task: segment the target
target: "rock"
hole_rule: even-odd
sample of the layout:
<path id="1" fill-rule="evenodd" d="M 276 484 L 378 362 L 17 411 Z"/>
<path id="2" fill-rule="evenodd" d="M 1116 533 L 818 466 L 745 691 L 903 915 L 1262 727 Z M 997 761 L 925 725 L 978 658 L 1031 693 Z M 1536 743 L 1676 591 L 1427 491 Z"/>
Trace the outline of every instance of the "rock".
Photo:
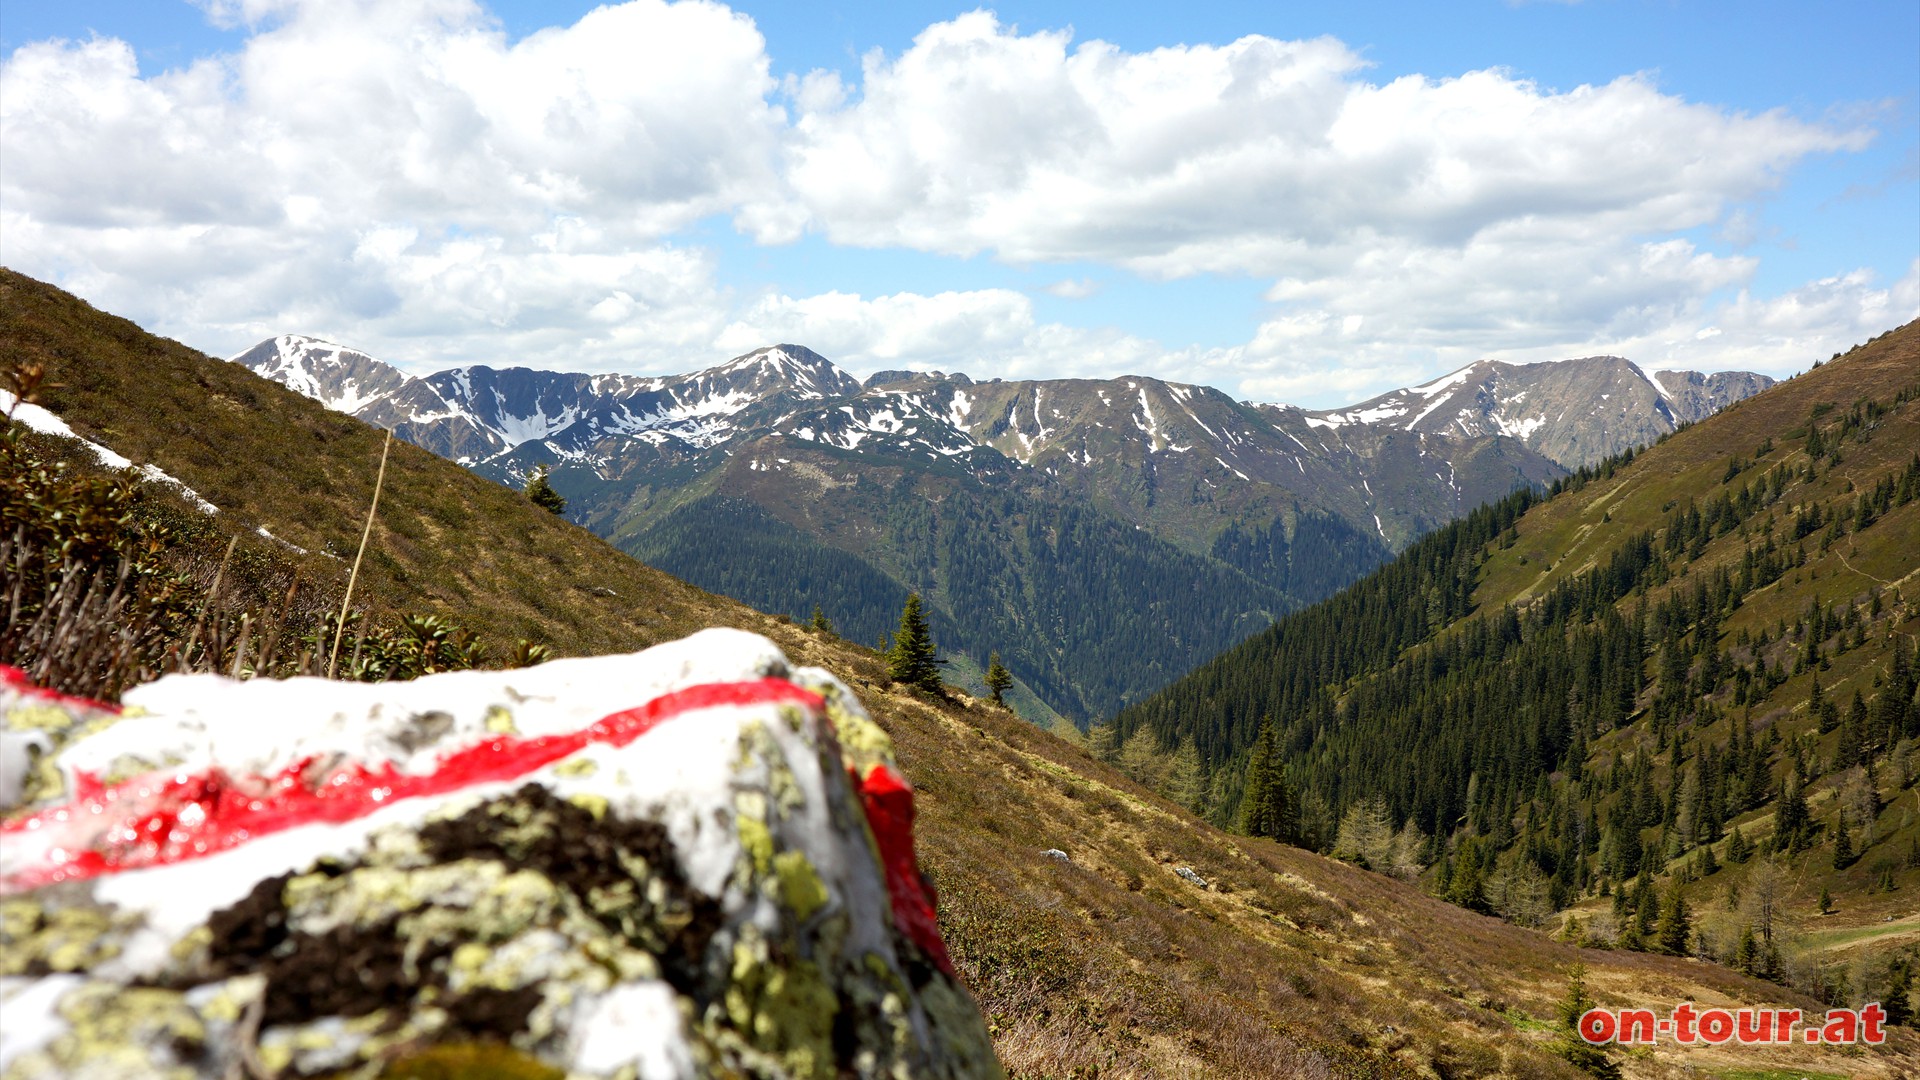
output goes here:
<path id="1" fill-rule="evenodd" d="M 1196 886 L 1203 889 L 1209 888 L 1208 882 L 1195 872 L 1192 868 L 1183 866 L 1175 869 L 1176 875 Z"/>
<path id="2" fill-rule="evenodd" d="M 1060 849 L 1050 848 L 1041 852 L 1042 857 L 1063 862 L 1071 862 L 1071 858 L 1067 853 Z"/>
<path id="3" fill-rule="evenodd" d="M 403 1067 L 589 1077 L 999 1076 L 980 1014 L 954 976 L 912 848 L 913 803 L 886 738 L 843 684 L 818 669 L 793 670 L 771 642 L 739 631 L 711 630 L 642 653 L 375 685 L 172 676 L 127 693 L 124 713 L 23 688 L 17 673 L 0 687 L 6 729 L 34 734 L 0 744 L 11 808 L 0 829 L 0 1073 L 13 1077 L 316 1075 Z"/>

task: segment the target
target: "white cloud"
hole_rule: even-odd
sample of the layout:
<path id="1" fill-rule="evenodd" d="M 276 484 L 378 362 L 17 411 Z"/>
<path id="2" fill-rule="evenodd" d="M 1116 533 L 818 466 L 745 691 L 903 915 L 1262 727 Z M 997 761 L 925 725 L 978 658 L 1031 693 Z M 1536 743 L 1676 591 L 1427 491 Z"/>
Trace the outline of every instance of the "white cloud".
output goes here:
<path id="1" fill-rule="evenodd" d="M 1223 46 L 1181 46 L 1134 54 L 1097 40 L 1073 47 L 1063 31 L 1021 35 L 984 11 L 929 27 L 896 59 L 873 53 L 864 60 L 861 93 L 799 95 L 787 179 L 811 226 L 840 243 L 908 247 L 954 255 L 992 252 L 1013 262 L 1096 259 L 1170 277 L 1210 271 L 1286 276 L 1312 271 L 1356 245 L 1384 242 L 1456 249 L 1489 229 L 1530 222 L 1578 239 L 1667 233 L 1713 222 L 1730 202 L 1774 187 L 1785 169 L 1812 153 L 1862 147 L 1869 134 L 1805 123 L 1778 112 L 1749 116 L 1685 102 L 1638 75 L 1555 94 L 1498 69 L 1443 79 L 1409 76 L 1378 85 L 1365 81 L 1361 57 L 1331 38 L 1286 43 L 1254 35 Z"/>
<path id="2" fill-rule="evenodd" d="M 1058 298 L 1074 300 L 1089 298 L 1099 291 L 1100 284 L 1092 278 L 1064 279 L 1043 287 L 1043 291 Z"/>
<path id="3" fill-rule="evenodd" d="M 1865 146 L 1873 118 L 1810 123 L 1777 111 L 1752 116 L 1687 102 L 1640 75 L 1554 93 L 1503 70 L 1370 82 L 1365 61 L 1341 41 L 1256 38 L 1135 53 L 1055 32 L 1021 34 L 982 11 L 928 27 L 901 55 L 868 54 L 856 81 L 825 70 L 775 81 L 765 42 L 749 19 L 708 0 L 617 3 L 513 43 L 475 0 L 200 0 L 213 19 L 249 30 L 239 51 L 142 78 L 131 46 L 112 39 L 27 44 L 0 62 L 0 260 L 197 346 L 227 353 L 277 332 L 319 332 L 416 366 L 483 361 L 587 369 L 682 370 L 776 340 L 803 342 L 857 369 L 905 365 L 1031 376 L 1151 374 L 1218 385 L 1241 396 L 1333 405 L 1488 355 L 1527 360 L 1613 350 L 1653 363 L 1785 371 L 1920 314 L 1913 274 L 1889 286 L 1854 272 L 1767 297 L 1753 293 L 1769 193 L 1807 157 Z M 715 252 L 688 244 L 691 226 L 718 218 L 764 243 L 815 233 L 832 243 L 1032 263 L 1090 264 L 1158 279 L 1217 274 L 1261 280 L 1269 307 L 1236 347 L 1200 349 L 1107 329 L 1038 323 L 1031 298 L 1012 288 L 856 295 L 813 280 L 737 297 L 725 287 Z M 1066 300 L 1094 295 L 1104 272 L 1040 287 Z M 1721 237 L 1736 253 L 1707 251 L 1681 235 Z"/>
<path id="4" fill-rule="evenodd" d="M 926 295 L 902 293 L 866 299 L 854 294 L 832 292 L 798 299 L 782 295 L 767 296 L 752 305 L 720 334 L 717 343 L 729 351 L 745 351 L 772 341 L 804 343 L 850 367 L 863 370 L 906 364 L 934 365 L 970 355 L 992 357 L 1021 342 L 1034 325 L 1031 300 L 1016 291 L 991 289 Z"/>
<path id="5" fill-rule="evenodd" d="M 249 0 L 209 5 L 216 16 L 259 28 L 240 52 L 143 79 L 129 45 L 112 39 L 28 44 L 0 66 L 0 202 L 7 227 L 0 251 L 8 265 L 85 290 L 91 299 L 221 352 L 250 343 L 237 335 L 361 326 L 379 342 L 497 336 L 496 359 L 520 342 L 584 333 L 583 348 L 540 353 L 582 367 L 634 360 L 593 348 L 593 332 L 613 311 L 604 300 L 624 291 L 633 318 L 617 337 L 665 349 L 688 344 L 688 326 L 707 325 L 702 349 L 721 321 L 708 260 L 667 244 L 669 236 L 774 182 L 772 150 L 784 124 L 761 38 L 749 20 L 713 3 L 644 0 L 593 10 L 571 27 L 544 30 L 512 45 L 479 7 L 465 0 Z"/>

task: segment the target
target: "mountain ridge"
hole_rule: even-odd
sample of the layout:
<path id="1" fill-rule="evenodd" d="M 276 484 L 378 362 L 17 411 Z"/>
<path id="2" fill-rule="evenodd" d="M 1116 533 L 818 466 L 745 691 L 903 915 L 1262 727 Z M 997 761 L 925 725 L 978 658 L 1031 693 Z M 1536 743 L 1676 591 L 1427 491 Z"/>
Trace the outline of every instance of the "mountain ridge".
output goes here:
<path id="1" fill-rule="evenodd" d="M 1216 389 L 1137 375 L 1108 380 L 975 380 L 963 373 L 878 372 L 861 382 L 802 345 L 768 345 L 708 369 L 669 376 L 590 375 L 472 366 L 412 378 L 333 344 L 287 335 L 244 352 L 234 360 L 510 486 L 544 466 L 575 520 L 657 565 L 760 607 L 804 618 L 815 604 L 859 641 L 881 637 L 908 591 L 925 593 L 937 631 L 979 670 L 995 650 L 1052 711 L 1089 719 L 1149 691 L 1285 611 L 1328 595 L 1424 533 L 1518 487 L 1548 484 L 1566 469 L 1501 430 L 1405 430 L 1399 424 L 1331 422 L 1304 410 L 1239 402 Z M 714 542 L 755 545 L 754 574 L 703 549 Z M 1149 584 L 1169 577 L 1193 581 L 1188 602 L 1156 594 Z M 1658 400 L 1638 370 L 1617 366 L 1601 379 L 1638 379 L 1637 401 Z M 1080 594 L 1084 605 L 1039 616 L 1053 595 Z M 749 531 L 702 534 L 720 521 L 756 523 Z M 1129 625 L 1167 619 L 1158 643 Z M 1117 639 L 1134 640 L 1144 655 L 1108 655 Z M 1086 666 L 1060 644 L 1068 640 L 1096 652 Z M 1016 614 L 984 620 L 974 609 L 1004 606 Z M 1478 392 L 1498 395 L 1498 378 Z"/>

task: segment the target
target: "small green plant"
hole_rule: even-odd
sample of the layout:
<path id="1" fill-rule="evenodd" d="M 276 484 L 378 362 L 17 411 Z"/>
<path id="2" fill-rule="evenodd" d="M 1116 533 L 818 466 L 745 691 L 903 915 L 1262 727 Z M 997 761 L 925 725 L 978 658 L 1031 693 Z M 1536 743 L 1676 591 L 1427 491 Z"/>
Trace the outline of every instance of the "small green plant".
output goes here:
<path id="1" fill-rule="evenodd" d="M 520 638 L 507 657 L 507 666 L 513 668 L 526 668 L 539 665 L 553 658 L 553 649 L 547 645 L 534 643 L 527 639 Z"/>

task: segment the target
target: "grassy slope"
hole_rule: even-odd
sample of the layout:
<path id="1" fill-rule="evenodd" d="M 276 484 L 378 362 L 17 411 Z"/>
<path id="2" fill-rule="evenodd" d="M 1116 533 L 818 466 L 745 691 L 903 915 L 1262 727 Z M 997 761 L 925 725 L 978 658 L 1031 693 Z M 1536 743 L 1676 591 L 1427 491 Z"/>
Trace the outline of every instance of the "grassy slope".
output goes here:
<path id="1" fill-rule="evenodd" d="M 381 597 L 402 610 L 437 609 L 493 637 L 533 636 L 570 654 L 632 648 L 717 623 L 768 633 L 797 661 L 830 667 L 855 686 L 894 738 L 920 796 L 923 861 L 943 892 L 942 918 L 963 970 L 993 1021 L 1001 1053 L 1020 1075 L 1068 1075 L 1097 1065 L 1103 1075 L 1575 1076 L 1544 1049 L 1541 1024 L 1564 989 L 1564 966 L 1584 958 L 1598 997 L 1611 1005 L 1790 1001 L 1780 989 L 1697 963 L 1643 955 L 1586 953 L 1441 903 L 1410 887 L 1306 853 L 1220 833 L 1159 801 L 1073 747 L 1009 715 L 963 698 L 940 705 L 879 688 L 880 662 L 870 651 L 823 638 L 669 579 L 458 467 L 396 442 L 369 572 Z M 155 338 L 28 278 L 0 275 L 0 363 L 41 359 L 62 387 L 46 403 L 83 434 L 176 475 L 223 508 L 222 520 L 249 529 L 257 523 L 304 547 L 351 552 L 379 454 L 378 434 L 232 366 Z M 1920 1043 L 1903 1032 L 1893 1050 L 1854 1058 L 1837 1051 L 1656 1051 L 1627 1061 L 1633 1075 L 1681 1076 L 1686 1068 L 1781 1067 L 1886 1077 L 1920 1070 Z M 1212 884 L 1202 891 L 1172 873 L 1189 865 Z M 342 565 L 315 554 L 313 572 L 340 574 Z M 1069 851 L 1071 864 L 1040 857 L 1047 846 Z"/>

